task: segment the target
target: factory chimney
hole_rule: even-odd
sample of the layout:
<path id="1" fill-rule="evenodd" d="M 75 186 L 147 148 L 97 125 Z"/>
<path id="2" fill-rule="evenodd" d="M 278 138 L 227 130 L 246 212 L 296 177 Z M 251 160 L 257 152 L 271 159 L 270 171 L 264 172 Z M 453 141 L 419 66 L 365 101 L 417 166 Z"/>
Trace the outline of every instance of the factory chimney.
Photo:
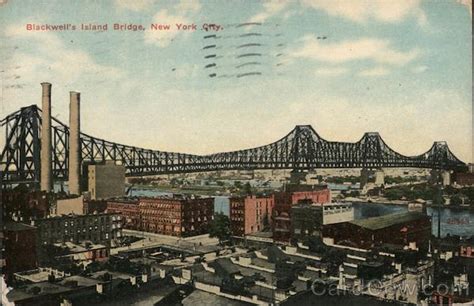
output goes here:
<path id="1" fill-rule="evenodd" d="M 81 192 L 80 187 L 81 165 L 81 154 L 80 131 L 80 93 L 76 92 L 70 92 L 70 120 L 69 124 L 70 128 L 69 143 L 69 193 L 79 195 Z"/>
<path id="2" fill-rule="evenodd" d="M 51 130 L 51 92 L 52 84 L 44 82 L 41 83 L 42 89 L 42 109 L 41 142 L 41 176 L 40 187 L 42 191 L 50 192 L 52 189 L 52 153 Z"/>

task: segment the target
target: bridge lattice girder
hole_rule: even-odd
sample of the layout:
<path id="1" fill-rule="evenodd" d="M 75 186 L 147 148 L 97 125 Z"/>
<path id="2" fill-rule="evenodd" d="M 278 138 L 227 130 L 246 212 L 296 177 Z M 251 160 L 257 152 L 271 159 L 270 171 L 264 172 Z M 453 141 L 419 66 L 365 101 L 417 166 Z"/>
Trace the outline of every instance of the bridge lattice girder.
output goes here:
<path id="1" fill-rule="evenodd" d="M 392 150 L 383 140 L 378 133 L 366 133 L 358 142 L 352 143 L 328 141 L 320 137 L 310 125 L 297 126 L 287 135 L 274 143 L 250 149 L 206 155 L 197 155 L 151 150 L 119 144 L 81 133 L 82 162 L 102 162 L 109 160 L 121 162 L 126 168 L 126 176 L 135 176 L 225 170 L 288 169 L 302 170 L 324 168 L 360 168 L 407 167 L 458 170 L 467 166 L 453 154 L 445 142 L 435 142 L 427 152 L 416 156 L 405 156 Z M 38 182 L 40 177 L 40 160 L 41 110 L 34 105 L 24 108 L 4 118 L 0 123 L 5 130 L 5 145 L 1 153 L 2 173 L 3 182 Z M 69 127 L 53 117 L 52 128 L 52 164 L 54 180 L 66 180 L 68 176 L 68 157 Z"/>

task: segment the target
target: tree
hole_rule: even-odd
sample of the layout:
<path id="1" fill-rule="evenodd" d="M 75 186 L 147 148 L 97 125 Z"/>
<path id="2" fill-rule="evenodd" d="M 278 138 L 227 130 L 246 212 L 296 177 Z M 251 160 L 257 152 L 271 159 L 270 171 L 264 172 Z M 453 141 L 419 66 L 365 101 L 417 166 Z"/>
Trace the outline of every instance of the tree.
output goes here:
<path id="1" fill-rule="evenodd" d="M 247 183 L 244 186 L 244 191 L 247 195 L 251 195 L 252 194 L 252 190 L 251 186 L 249 182 L 245 182 Z"/>
<path id="2" fill-rule="evenodd" d="M 230 221 L 229 217 L 225 215 L 222 213 L 217 213 L 214 215 L 214 219 L 210 222 L 209 227 L 209 233 L 210 237 L 214 237 L 218 238 L 220 243 L 224 241 L 229 240 L 231 236 Z"/>

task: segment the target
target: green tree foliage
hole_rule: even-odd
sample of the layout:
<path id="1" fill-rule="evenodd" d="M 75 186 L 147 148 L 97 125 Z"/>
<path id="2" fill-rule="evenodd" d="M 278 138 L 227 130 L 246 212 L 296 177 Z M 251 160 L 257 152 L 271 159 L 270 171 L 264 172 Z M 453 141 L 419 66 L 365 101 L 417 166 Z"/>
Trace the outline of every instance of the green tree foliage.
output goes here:
<path id="1" fill-rule="evenodd" d="M 252 190 L 251 186 L 249 182 L 246 182 L 244 186 L 244 190 L 245 194 L 250 195 L 252 194 Z"/>
<path id="2" fill-rule="evenodd" d="M 210 222 L 209 229 L 209 233 L 210 237 L 213 237 L 218 238 L 221 243 L 224 241 L 229 240 L 231 236 L 230 221 L 229 217 L 225 215 L 222 213 L 217 213 L 214 215 L 214 219 Z"/>

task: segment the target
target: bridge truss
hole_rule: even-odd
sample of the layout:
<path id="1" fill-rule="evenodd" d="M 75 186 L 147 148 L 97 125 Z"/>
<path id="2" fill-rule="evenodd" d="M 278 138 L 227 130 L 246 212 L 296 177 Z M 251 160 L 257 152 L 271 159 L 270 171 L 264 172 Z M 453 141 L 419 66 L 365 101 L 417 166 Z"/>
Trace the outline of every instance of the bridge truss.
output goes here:
<path id="1" fill-rule="evenodd" d="M 466 165 L 453 154 L 445 142 L 435 142 L 431 148 L 423 154 L 415 156 L 404 156 L 391 149 L 383 140 L 378 133 L 365 133 L 361 139 L 354 143 L 328 141 L 319 136 L 310 125 L 297 126 L 284 137 L 268 145 L 249 149 L 205 155 L 197 155 L 144 149 L 112 142 L 81 133 L 82 162 L 98 163 L 110 160 L 119 162 L 125 166 L 127 176 L 135 176 L 227 170 L 287 169 L 304 170 L 323 168 L 369 168 L 404 167 L 458 170 L 464 170 Z M 35 105 L 31 105 L 9 115 L 0 121 L 0 126 L 5 129 L 4 145 L 0 158 L 3 183 L 38 182 L 40 178 L 40 164 L 41 110 Z M 53 117 L 52 122 L 52 164 L 54 180 L 68 180 L 68 159 L 69 127 Z"/>

